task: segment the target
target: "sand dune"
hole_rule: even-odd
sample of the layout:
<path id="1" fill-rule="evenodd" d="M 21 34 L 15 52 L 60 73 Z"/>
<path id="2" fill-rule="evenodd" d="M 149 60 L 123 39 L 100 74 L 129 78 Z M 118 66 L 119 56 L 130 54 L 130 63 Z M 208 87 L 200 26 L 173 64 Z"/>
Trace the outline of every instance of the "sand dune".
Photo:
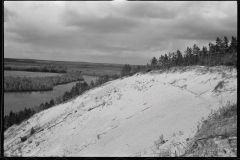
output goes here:
<path id="1" fill-rule="evenodd" d="M 142 156 L 151 156 L 153 151 L 151 147 L 158 138 L 162 134 L 166 143 L 159 148 L 165 149 L 171 145 L 171 150 L 176 150 L 174 143 L 185 142 L 187 138 L 194 136 L 197 130 L 198 123 L 202 117 L 206 117 L 210 112 L 229 102 L 233 103 L 237 103 L 237 70 L 224 67 L 214 67 L 210 68 L 198 66 L 196 67 L 186 67 L 178 69 L 174 68 L 168 71 L 153 71 L 145 74 L 139 73 L 132 76 L 111 81 L 99 87 L 91 89 L 82 95 L 66 103 L 58 105 L 35 115 L 28 120 L 17 126 L 10 127 L 4 134 L 4 146 L 5 154 L 9 156 L 64 156 L 68 157 L 89 156 L 93 157 L 106 156 L 123 157 L 136 156 L 141 151 Z M 28 137 L 27 141 L 20 143 L 20 136 L 22 137 L 29 134 L 32 127 L 36 128 L 36 133 Z"/>

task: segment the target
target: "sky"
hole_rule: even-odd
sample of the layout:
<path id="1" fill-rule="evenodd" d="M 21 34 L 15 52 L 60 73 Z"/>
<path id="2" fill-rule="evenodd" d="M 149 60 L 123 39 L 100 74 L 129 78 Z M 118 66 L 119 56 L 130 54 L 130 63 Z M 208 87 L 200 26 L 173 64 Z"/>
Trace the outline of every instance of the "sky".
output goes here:
<path id="1" fill-rule="evenodd" d="M 174 1 L 81 1 L 4 1 L 4 58 L 13 58 L 36 59 L 50 60 L 77 61 L 104 63 L 131 64 L 136 65 L 147 65 L 152 57 L 159 57 L 167 53 L 180 50 L 183 54 L 187 47 L 191 47 L 195 44 L 202 48 L 203 45 L 207 47 L 209 42 L 215 43 L 216 37 L 222 38 L 226 35 L 230 41 L 232 36 L 237 37 L 237 1 Z"/>

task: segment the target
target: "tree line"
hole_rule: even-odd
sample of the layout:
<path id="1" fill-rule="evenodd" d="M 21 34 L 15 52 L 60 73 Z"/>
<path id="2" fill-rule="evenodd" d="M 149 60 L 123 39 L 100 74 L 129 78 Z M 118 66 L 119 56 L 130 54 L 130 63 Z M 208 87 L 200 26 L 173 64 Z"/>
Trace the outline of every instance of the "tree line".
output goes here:
<path id="1" fill-rule="evenodd" d="M 108 75 L 102 75 L 98 77 L 94 83 L 92 80 L 89 86 L 84 80 L 84 82 L 80 82 L 80 81 L 75 84 L 70 91 L 66 91 L 62 96 L 58 96 L 55 100 L 52 99 L 48 102 L 42 103 L 38 106 L 36 106 L 32 108 L 26 108 L 17 112 L 14 112 L 10 111 L 10 113 L 4 117 L 3 126 L 4 124 L 4 131 L 8 128 L 15 124 L 19 124 L 25 120 L 26 120 L 35 114 L 39 112 L 52 107 L 58 104 L 60 104 L 66 102 L 71 99 L 83 94 L 86 91 L 93 88 L 101 85 L 111 80 L 119 78 L 117 75 L 110 76 Z"/>
<path id="2" fill-rule="evenodd" d="M 4 92 L 15 91 L 44 91 L 53 90 L 53 87 L 60 84 L 64 84 L 76 81 L 83 80 L 81 73 L 82 72 L 70 72 L 60 76 L 55 76 L 37 77 L 14 77 L 10 76 L 4 77 Z"/>
<path id="3" fill-rule="evenodd" d="M 169 52 L 168 54 L 166 53 L 158 58 L 154 57 L 150 60 L 150 64 L 144 65 L 139 65 L 135 67 L 128 65 L 130 64 L 125 64 L 122 69 L 121 72 L 121 76 L 128 76 L 141 71 L 147 71 L 151 69 L 165 69 L 176 66 L 190 66 L 194 65 L 209 66 L 226 65 L 229 66 L 233 66 L 237 67 L 237 38 L 233 36 L 232 35 L 231 42 L 230 42 L 226 36 L 224 36 L 223 40 L 217 37 L 216 39 L 216 43 L 214 44 L 210 42 L 207 46 L 203 46 L 201 50 L 195 43 L 191 49 L 191 47 L 187 47 L 186 51 L 184 51 L 184 55 L 179 49 L 175 52 Z"/>
<path id="4" fill-rule="evenodd" d="M 233 66 L 237 66 L 237 38 L 232 36 L 232 40 L 229 46 L 229 41 L 227 37 L 225 36 L 223 40 L 217 37 L 216 39 L 216 43 L 214 44 L 210 42 L 208 46 L 210 47 L 203 46 L 201 50 L 195 43 L 191 49 L 191 47 L 187 47 L 187 48 L 184 55 L 178 50 L 175 52 L 169 52 L 167 56 L 166 52 L 165 55 L 161 55 L 158 60 L 155 56 L 151 59 L 150 64 L 151 65 L 147 64 L 147 67 L 152 68 L 159 68 L 157 69 L 165 68 L 169 68 L 175 66 L 189 66 L 193 65 L 210 66 L 224 65 Z"/>
<path id="5" fill-rule="evenodd" d="M 21 71 L 38 72 L 45 72 L 60 73 L 67 73 L 67 67 L 57 66 L 47 65 L 49 66 L 44 66 L 40 67 L 42 66 L 34 67 L 21 67 L 17 66 L 19 67 L 8 66 L 4 66 L 4 70 L 8 70 Z"/>

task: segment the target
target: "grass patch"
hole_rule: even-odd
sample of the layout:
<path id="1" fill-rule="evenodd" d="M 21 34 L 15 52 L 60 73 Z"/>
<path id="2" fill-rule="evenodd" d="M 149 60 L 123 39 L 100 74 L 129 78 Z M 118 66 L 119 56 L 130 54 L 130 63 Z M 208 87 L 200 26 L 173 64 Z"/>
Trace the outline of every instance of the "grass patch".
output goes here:
<path id="1" fill-rule="evenodd" d="M 203 120 L 203 123 L 201 127 L 197 133 L 195 137 L 198 139 L 204 138 L 208 139 L 209 138 L 213 138 L 219 136 L 228 137 L 233 136 L 237 136 L 237 104 L 231 105 L 228 103 L 226 107 L 222 107 L 215 111 L 212 111 L 206 120 Z"/>
<path id="2" fill-rule="evenodd" d="M 232 138 L 237 137 L 237 104 L 230 104 L 229 101 L 225 107 L 221 107 L 217 110 L 216 111 L 212 111 L 209 115 L 205 120 L 203 119 L 200 129 L 199 129 L 194 137 L 188 145 L 187 149 L 188 148 L 183 156 L 188 156 L 199 157 L 205 156 L 209 157 L 228 156 L 235 156 L 229 153 L 231 152 L 227 153 L 225 149 L 229 149 L 232 150 L 232 153 L 236 154 L 236 147 L 228 147 L 226 146 L 231 146 L 229 141 L 231 137 Z M 224 140 L 229 142 L 225 142 L 225 147 L 221 146 L 217 146 L 220 145 L 215 142 L 215 141 L 221 139 L 222 139 L 222 143 Z"/>

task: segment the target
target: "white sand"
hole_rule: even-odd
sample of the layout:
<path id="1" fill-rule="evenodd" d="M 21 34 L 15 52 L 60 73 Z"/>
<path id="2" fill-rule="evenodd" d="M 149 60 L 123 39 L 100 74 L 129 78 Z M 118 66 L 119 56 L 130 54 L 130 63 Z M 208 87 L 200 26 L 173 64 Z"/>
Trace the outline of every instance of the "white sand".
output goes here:
<path id="1" fill-rule="evenodd" d="M 30 156 L 92 156 L 114 156 L 118 157 L 127 156 L 135 156 L 141 150 L 141 156 L 152 156 L 152 149 L 150 148 L 162 133 L 165 140 L 169 140 L 161 148 L 171 147 L 172 152 L 177 149 L 173 147 L 174 142 L 180 142 L 184 143 L 186 138 L 191 138 L 196 132 L 198 123 L 202 117 L 206 117 L 211 112 L 228 102 L 237 103 L 237 72 L 234 68 L 231 72 L 227 67 L 211 67 L 212 73 L 204 67 L 188 67 L 187 71 L 180 73 L 179 71 L 175 72 L 164 73 L 152 72 L 144 74 L 139 74 L 129 77 L 112 81 L 100 87 L 92 89 L 75 99 L 63 104 L 54 107 L 37 114 L 28 120 L 29 124 L 25 122 L 18 126 L 14 126 L 8 129 L 4 134 L 4 147 L 5 153 L 9 156 L 15 155 Z M 27 141 L 20 143 L 20 136 L 23 136 L 30 132 L 31 127 L 37 127 L 44 130 L 33 135 Z M 212 92 L 216 86 L 220 81 L 224 81 L 224 87 L 218 90 L 222 92 Z M 175 132 L 176 136 L 172 136 Z M 91 107 L 92 110 L 88 111 Z"/>

